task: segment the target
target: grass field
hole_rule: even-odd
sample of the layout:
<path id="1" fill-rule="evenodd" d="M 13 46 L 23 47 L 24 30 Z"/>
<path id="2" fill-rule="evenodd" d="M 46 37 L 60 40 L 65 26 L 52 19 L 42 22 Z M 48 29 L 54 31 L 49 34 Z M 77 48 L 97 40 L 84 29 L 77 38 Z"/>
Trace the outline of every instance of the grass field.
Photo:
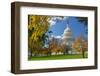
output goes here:
<path id="1" fill-rule="evenodd" d="M 82 55 L 52 55 L 50 56 L 44 56 L 36 57 L 34 56 L 30 58 L 28 58 L 29 62 L 31 60 L 52 60 L 65 59 L 78 59 L 83 58 Z M 88 56 L 84 57 L 87 58 L 87 57 Z"/>

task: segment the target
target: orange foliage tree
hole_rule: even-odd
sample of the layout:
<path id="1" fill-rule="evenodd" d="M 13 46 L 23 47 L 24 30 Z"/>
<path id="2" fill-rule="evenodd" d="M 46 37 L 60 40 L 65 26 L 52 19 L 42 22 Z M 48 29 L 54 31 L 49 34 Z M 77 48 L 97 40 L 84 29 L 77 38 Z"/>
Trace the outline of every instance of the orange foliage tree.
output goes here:
<path id="1" fill-rule="evenodd" d="M 64 51 L 64 47 L 59 43 L 57 39 L 53 38 L 50 42 L 49 47 L 51 51 L 51 52 L 55 52 L 56 54 L 60 52 L 63 53 Z"/>
<path id="2" fill-rule="evenodd" d="M 84 59 L 85 55 L 85 52 L 88 51 L 88 44 L 87 39 L 82 36 L 79 36 L 79 37 L 75 39 L 74 44 L 73 42 L 72 47 L 75 51 L 80 52 L 81 52 Z"/>

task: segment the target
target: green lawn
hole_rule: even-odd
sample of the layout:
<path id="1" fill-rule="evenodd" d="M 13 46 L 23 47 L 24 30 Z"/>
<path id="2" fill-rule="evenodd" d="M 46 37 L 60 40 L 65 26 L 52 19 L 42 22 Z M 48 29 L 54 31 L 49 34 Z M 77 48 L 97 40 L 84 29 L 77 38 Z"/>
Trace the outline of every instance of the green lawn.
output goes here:
<path id="1" fill-rule="evenodd" d="M 30 58 L 27 59 L 29 60 L 52 60 L 65 59 L 78 59 L 83 58 L 82 55 L 53 55 L 49 56 L 44 56 L 36 57 L 34 56 Z M 87 58 L 87 57 L 86 56 L 86 58 Z"/>

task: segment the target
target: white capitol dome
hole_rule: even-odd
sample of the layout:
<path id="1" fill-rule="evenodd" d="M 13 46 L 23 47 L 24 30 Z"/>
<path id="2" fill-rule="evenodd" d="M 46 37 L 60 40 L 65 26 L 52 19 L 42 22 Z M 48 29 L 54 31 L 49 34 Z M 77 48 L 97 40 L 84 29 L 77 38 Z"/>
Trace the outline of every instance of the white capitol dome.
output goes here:
<path id="1" fill-rule="evenodd" d="M 64 33 L 69 32 L 71 32 L 71 30 L 68 25 L 67 23 L 67 27 L 64 31 Z"/>
<path id="2" fill-rule="evenodd" d="M 68 25 L 67 23 L 67 27 L 66 27 L 62 36 L 62 39 L 67 39 L 72 38 L 72 32 L 69 26 Z"/>

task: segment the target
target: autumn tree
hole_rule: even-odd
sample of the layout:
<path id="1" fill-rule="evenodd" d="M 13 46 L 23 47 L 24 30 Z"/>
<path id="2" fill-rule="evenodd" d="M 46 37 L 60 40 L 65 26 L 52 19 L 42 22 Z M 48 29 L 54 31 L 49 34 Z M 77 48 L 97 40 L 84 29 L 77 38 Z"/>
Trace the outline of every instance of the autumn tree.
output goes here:
<path id="1" fill-rule="evenodd" d="M 55 21 L 62 21 L 60 20 L 64 18 L 61 16 L 62 17 L 58 16 L 60 17 L 56 16 L 58 17 L 54 16 L 56 17 L 52 16 L 37 15 L 28 15 L 28 50 L 29 50 L 31 55 L 30 55 L 32 58 L 32 54 L 37 55 L 40 53 L 43 53 L 40 51 L 44 51 L 40 49 L 45 49 L 42 47 L 46 44 L 45 43 L 48 39 L 48 35 L 46 34 L 50 26 L 49 27 L 50 23 L 50 20 Z M 50 31 L 49 33 L 51 33 Z"/>
<path id="2" fill-rule="evenodd" d="M 33 53 L 37 54 L 41 48 L 43 46 L 44 46 L 45 41 L 47 37 L 45 33 L 48 31 L 49 24 L 48 19 L 50 19 L 50 17 L 48 16 L 44 16 L 40 15 L 42 16 L 36 15 L 28 15 L 28 44 L 29 50 L 31 54 L 32 57 L 32 53 Z"/>
<path id="3" fill-rule="evenodd" d="M 85 52 L 88 51 L 88 44 L 87 39 L 82 36 L 79 36 L 79 37 L 75 39 L 74 44 L 73 42 L 72 47 L 75 51 L 83 53 L 82 54 L 83 59 L 85 56 Z"/>
<path id="4" fill-rule="evenodd" d="M 53 37 L 50 42 L 50 46 L 49 44 L 51 52 L 57 53 L 56 54 L 60 52 L 61 53 L 65 52 L 64 51 L 64 47 L 59 43 L 59 39 L 58 41 L 57 39 Z"/>

